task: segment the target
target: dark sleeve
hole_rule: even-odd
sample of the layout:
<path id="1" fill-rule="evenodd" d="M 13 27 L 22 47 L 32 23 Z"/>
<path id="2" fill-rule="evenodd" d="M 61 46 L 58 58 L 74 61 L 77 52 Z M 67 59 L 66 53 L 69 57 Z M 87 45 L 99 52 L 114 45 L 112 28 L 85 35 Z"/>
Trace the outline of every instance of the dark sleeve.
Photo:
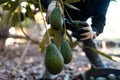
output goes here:
<path id="1" fill-rule="evenodd" d="M 42 5 L 45 9 L 47 9 L 49 4 L 52 0 L 40 0 Z"/>
<path id="2" fill-rule="evenodd" d="M 103 32 L 103 31 L 105 24 L 106 18 L 106 14 L 110 1 L 111 0 L 99 0 L 99 1 L 96 6 L 92 19 L 92 26 L 91 24 L 93 31 L 96 31 L 97 35 L 98 35 Z"/>

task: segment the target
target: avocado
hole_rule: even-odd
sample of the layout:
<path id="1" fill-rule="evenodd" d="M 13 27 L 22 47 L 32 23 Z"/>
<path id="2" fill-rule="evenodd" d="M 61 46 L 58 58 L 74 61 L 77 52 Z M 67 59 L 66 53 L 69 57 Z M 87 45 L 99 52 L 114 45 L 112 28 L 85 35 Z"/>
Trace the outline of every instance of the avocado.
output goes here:
<path id="1" fill-rule="evenodd" d="M 50 45 L 49 43 L 46 49 L 45 60 L 45 64 L 46 68 L 48 71 L 49 72 L 52 74 L 57 74 L 61 72 L 64 67 L 64 60 L 60 52 L 54 43 L 50 43 Z"/>
<path id="2" fill-rule="evenodd" d="M 60 7 L 55 7 L 50 16 L 50 20 L 49 21 L 51 25 L 52 28 L 56 30 L 59 30 L 63 28 L 63 17 L 59 8 Z"/>
<path id="3" fill-rule="evenodd" d="M 107 80 L 106 77 L 97 77 L 96 80 Z"/>
<path id="4" fill-rule="evenodd" d="M 95 80 L 93 76 L 91 76 L 90 75 L 89 80 Z"/>
<path id="5" fill-rule="evenodd" d="M 63 39 L 61 43 L 61 47 L 60 51 L 64 59 L 64 63 L 67 64 L 72 60 L 72 50 L 68 42 L 64 40 Z"/>
<path id="6" fill-rule="evenodd" d="M 113 74 L 109 74 L 108 77 L 109 80 L 117 80 L 117 77 Z"/>

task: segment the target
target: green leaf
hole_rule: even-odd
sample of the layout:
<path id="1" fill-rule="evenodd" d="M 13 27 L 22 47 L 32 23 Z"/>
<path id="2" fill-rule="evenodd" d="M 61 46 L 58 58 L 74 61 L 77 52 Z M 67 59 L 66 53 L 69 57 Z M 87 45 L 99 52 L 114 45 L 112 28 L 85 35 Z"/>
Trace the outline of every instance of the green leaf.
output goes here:
<path id="1" fill-rule="evenodd" d="M 9 0 L 0 0 L 0 5 L 5 3 Z"/>
<path id="2" fill-rule="evenodd" d="M 70 8 L 75 10 L 79 11 L 81 10 L 76 7 L 70 4 L 66 3 L 64 3 L 64 5 Z"/>
<path id="3" fill-rule="evenodd" d="M 112 57 L 98 50 L 97 49 L 85 46 L 83 47 L 90 49 L 96 53 L 101 55 L 115 62 L 117 61 L 115 60 L 113 60 Z"/>
<path id="4" fill-rule="evenodd" d="M 61 45 L 62 35 L 62 30 L 56 30 L 52 28 L 52 34 L 54 38 L 54 42 L 58 49 L 60 49 Z"/>
<path id="5" fill-rule="evenodd" d="M 8 11 L 4 14 L 2 22 L 2 24 L 10 23 L 9 22 L 12 15 L 13 12 L 14 14 L 14 12 L 18 6 L 18 2 L 17 1 L 15 2 L 11 1 L 7 1 L 9 2 L 3 6 L 3 10 L 7 10 Z"/>
<path id="6" fill-rule="evenodd" d="M 74 48 L 77 44 L 78 46 L 79 41 L 75 40 L 77 41 L 75 41 L 72 43 L 70 43 L 71 48 Z"/>
<path id="7" fill-rule="evenodd" d="M 11 13 L 13 12 L 9 11 L 5 13 L 2 21 L 2 24 L 4 24 L 8 23 L 11 17 Z"/>
<path id="8" fill-rule="evenodd" d="M 66 30 L 67 38 L 68 36 L 68 41 L 71 43 L 73 43 L 72 37 Z"/>
<path id="9" fill-rule="evenodd" d="M 12 17 L 11 23 L 13 27 L 14 26 L 19 22 L 19 17 L 18 13 L 14 13 Z"/>
<path id="10" fill-rule="evenodd" d="M 27 6 L 26 7 L 26 11 L 27 9 L 26 16 L 27 17 L 28 17 L 33 20 L 35 20 L 34 17 L 32 9 L 31 10 L 30 5 L 29 5 Z"/>
<path id="11" fill-rule="evenodd" d="M 16 9 L 18 5 L 18 4 L 17 0 L 16 2 L 11 1 L 7 1 L 9 2 L 3 6 L 3 10 L 9 10 Z"/>
<path id="12" fill-rule="evenodd" d="M 40 46 L 40 50 L 42 53 L 45 49 L 47 44 L 48 44 L 50 35 L 49 37 L 48 35 L 48 32 L 51 33 L 51 28 L 50 28 L 47 30 L 46 31 L 43 37 L 41 43 L 40 41 L 40 45 L 39 48 Z"/>
<path id="13" fill-rule="evenodd" d="M 3 6 L 3 10 L 10 10 L 11 9 L 11 5 L 12 4 L 8 3 L 7 4 Z"/>
<path id="14" fill-rule="evenodd" d="M 63 2 L 67 3 L 71 3 L 80 2 L 80 0 L 66 0 Z"/>
<path id="15" fill-rule="evenodd" d="M 12 26 L 16 26 L 19 22 L 19 13 L 17 12 L 15 12 L 12 17 L 11 20 L 11 22 Z"/>

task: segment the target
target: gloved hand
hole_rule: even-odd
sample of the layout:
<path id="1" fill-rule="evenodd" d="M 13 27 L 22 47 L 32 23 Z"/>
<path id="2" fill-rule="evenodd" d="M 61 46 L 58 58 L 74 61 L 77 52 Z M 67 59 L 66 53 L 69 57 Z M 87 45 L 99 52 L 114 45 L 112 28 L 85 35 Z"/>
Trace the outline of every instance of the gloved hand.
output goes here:
<path id="1" fill-rule="evenodd" d="M 79 28 L 74 32 L 72 34 L 73 37 L 78 38 L 76 39 L 82 41 L 85 40 L 92 39 L 96 37 L 96 33 L 92 30 L 91 26 L 87 25 L 89 26 L 84 27 L 80 28 L 82 27 Z"/>
<path id="2" fill-rule="evenodd" d="M 92 26 L 90 26 L 82 28 L 87 31 L 82 33 L 81 32 L 80 36 L 85 36 L 82 38 L 80 38 L 80 40 L 84 40 L 93 39 L 94 37 L 94 33 L 91 27 Z"/>
<path id="3" fill-rule="evenodd" d="M 47 12 L 46 15 L 46 20 L 49 25 L 49 18 L 52 12 L 56 6 L 56 4 L 57 2 L 60 8 L 61 13 L 63 14 L 63 10 L 61 4 L 61 3 L 56 0 L 57 1 L 53 0 L 52 0 L 48 6 Z"/>
<path id="4" fill-rule="evenodd" d="M 64 20 L 66 24 L 66 28 L 74 33 L 78 32 L 78 30 L 83 29 L 81 28 L 89 26 L 88 23 L 84 22 L 86 21 L 73 20 L 68 19 L 64 18 Z"/>
<path id="5" fill-rule="evenodd" d="M 78 29 L 74 31 L 72 31 L 72 36 L 78 40 L 79 42 L 80 40 L 81 39 L 85 37 L 86 36 L 83 36 L 80 34 L 88 32 L 88 30 L 83 30 L 85 29 L 81 28 L 79 29 Z"/>

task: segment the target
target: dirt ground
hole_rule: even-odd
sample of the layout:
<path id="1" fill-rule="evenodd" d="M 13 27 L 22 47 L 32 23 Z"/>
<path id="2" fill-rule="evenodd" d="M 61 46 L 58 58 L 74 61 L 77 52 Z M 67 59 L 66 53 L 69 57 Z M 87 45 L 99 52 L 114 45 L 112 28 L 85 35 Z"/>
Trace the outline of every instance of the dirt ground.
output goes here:
<path id="1" fill-rule="evenodd" d="M 20 62 L 20 58 L 26 47 L 26 44 L 16 44 L 5 47 L 5 50 L 0 52 L 0 80 L 41 80 L 42 77 L 45 71 L 44 60 L 44 53 L 41 53 L 39 50 L 39 46 L 37 45 L 32 44 L 28 49 L 28 50 L 21 64 L 17 70 L 16 74 L 13 76 L 11 76 L 11 72 L 15 69 L 17 64 Z M 73 58 L 71 62 L 69 64 L 65 65 L 65 67 L 60 74 L 56 75 L 57 80 L 65 80 L 65 78 L 67 75 L 71 75 L 72 78 L 74 78 L 79 74 L 83 73 L 88 70 L 90 69 L 91 65 L 85 55 L 84 52 L 82 52 L 81 48 L 77 47 L 73 51 Z M 112 51 L 115 49 L 108 49 L 106 50 L 100 49 L 110 55 L 118 62 L 114 62 L 107 59 L 101 56 L 103 60 L 108 67 L 109 68 L 111 68 L 120 69 L 120 51 Z"/>

